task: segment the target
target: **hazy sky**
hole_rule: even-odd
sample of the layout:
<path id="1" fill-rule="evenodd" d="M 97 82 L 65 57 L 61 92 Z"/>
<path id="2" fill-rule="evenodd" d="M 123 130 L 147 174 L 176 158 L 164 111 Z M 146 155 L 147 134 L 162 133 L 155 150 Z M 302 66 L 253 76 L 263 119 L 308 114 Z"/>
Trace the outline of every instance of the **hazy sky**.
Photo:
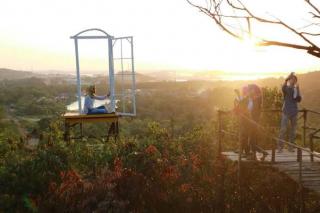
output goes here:
<path id="1" fill-rule="evenodd" d="M 2 0 L 0 4 L 0 67 L 37 71 L 46 70 L 62 70 L 74 73 L 75 66 L 73 41 L 69 37 L 84 29 L 91 28 L 100 28 L 115 36 L 121 36 L 130 35 L 134 36 L 135 46 L 136 70 L 141 71 L 168 70 L 192 70 L 196 71 L 207 70 L 223 70 L 242 73 L 253 72 L 276 72 L 294 70 L 301 70 L 306 71 L 320 68 L 320 60 L 307 54 L 303 51 L 281 48 L 257 48 L 240 42 L 220 31 L 210 18 L 202 14 L 196 9 L 187 4 L 185 0 L 63 0 L 27 0 Z M 307 20 L 301 18 L 310 10 L 301 6 L 304 0 L 274 0 L 258 1 L 249 0 L 253 8 L 264 14 L 268 11 L 287 20 L 291 23 L 302 25 L 306 24 Z M 83 70 L 103 70 L 104 53 L 100 52 L 104 44 L 95 42 L 90 43 L 86 42 L 80 48 L 83 61 Z M 281 39 L 295 41 L 295 38 L 289 35 L 280 33 L 276 30 L 271 30 L 267 27 L 259 27 L 256 34 L 265 35 L 271 34 Z"/>

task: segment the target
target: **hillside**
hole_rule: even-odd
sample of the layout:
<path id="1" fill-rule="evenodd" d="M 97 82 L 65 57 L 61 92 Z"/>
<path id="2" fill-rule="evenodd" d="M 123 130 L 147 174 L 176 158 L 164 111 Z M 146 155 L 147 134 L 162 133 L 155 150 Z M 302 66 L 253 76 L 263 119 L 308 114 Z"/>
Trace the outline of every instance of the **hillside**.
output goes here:
<path id="1" fill-rule="evenodd" d="M 283 83 L 283 78 L 267 78 L 255 80 L 245 80 L 225 81 L 221 80 L 213 81 L 215 75 L 220 75 L 222 72 L 217 72 L 211 73 L 205 72 L 203 76 L 199 73 L 195 73 L 187 78 L 190 83 L 198 85 L 204 89 L 209 88 L 225 87 L 230 88 L 237 88 L 249 83 L 255 83 L 261 86 L 266 87 L 278 87 Z M 48 80 L 52 79 L 57 80 L 64 80 L 71 83 L 75 83 L 75 76 L 68 74 L 41 74 L 28 71 L 19 71 L 10 69 L 0 68 L 0 81 L 5 79 L 10 80 L 30 78 L 35 77 Z M 320 90 L 320 86 L 319 82 L 320 76 L 320 71 L 311 72 L 302 74 L 298 74 L 299 83 L 304 93 L 308 93 Z M 136 73 L 136 81 L 139 83 L 170 81 L 173 82 L 175 81 L 175 72 L 162 72 Z M 91 82 L 91 83 L 103 81 L 104 83 L 106 76 L 104 75 L 97 75 L 95 76 L 84 76 L 83 80 Z M 176 78 L 183 77 L 183 74 L 181 74 Z"/>
<path id="2" fill-rule="evenodd" d="M 9 69 L 4 68 L 0 68 L 0 80 L 9 80 L 20 79 L 34 77 L 36 76 L 36 74 L 28 71 L 20 71 Z"/>
<path id="3" fill-rule="evenodd" d="M 63 80 L 71 82 L 75 82 L 75 76 L 70 74 L 54 73 L 50 73 L 42 74 L 29 71 L 21 71 L 3 68 L 0 68 L 0 80 L 13 80 L 31 78 L 35 77 L 48 80 L 52 79 L 55 80 Z M 145 74 L 137 73 L 136 74 L 136 81 L 139 82 L 152 82 L 160 80 L 156 78 Z M 106 78 L 106 76 L 104 75 L 96 75 L 90 76 L 84 75 L 82 78 L 85 80 L 95 80 L 95 79 L 99 81 L 102 78 Z"/>
<path id="4" fill-rule="evenodd" d="M 113 208 L 122 212 L 128 212 L 140 209 L 153 212 L 155 208 L 161 208 L 165 212 L 180 212 L 185 206 L 197 210 L 205 206 L 203 212 L 213 212 L 218 208 L 214 204 L 220 200 L 218 192 L 223 185 L 218 182 L 220 177 L 225 177 L 225 186 L 229 186 L 225 194 L 226 202 L 234 198 L 234 192 L 238 188 L 236 164 L 231 164 L 223 168 L 221 163 L 217 162 L 216 136 L 218 124 L 216 118 L 216 109 L 229 109 L 233 108 L 234 90 L 248 83 L 254 83 L 269 87 L 280 86 L 284 79 L 271 78 L 254 81 L 211 81 L 197 80 L 180 82 L 170 81 L 154 81 L 146 75 L 137 74 L 137 116 L 133 118 L 121 118 L 121 132 L 120 141 L 111 140 L 106 143 L 104 137 L 106 133 L 106 125 L 84 125 L 83 133 L 87 136 L 82 142 L 73 142 L 66 146 L 63 140 L 64 130 L 60 115 L 64 112 L 67 105 L 76 101 L 75 75 L 69 75 L 70 81 L 63 79 L 68 75 L 40 75 L 44 78 L 29 77 L 33 74 L 16 71 L 26 78 L 0 82 L 0 183 L 13 183 L 11 184 L 2 184 L 3 188 L 0 192 L 0 212 L 9 212 L 13 209 L 18 209 L 17 212 L 29 212 L 21 202 L 37 200 L 34 212 L 56 209 L 58 213 L 67 210 L 72 212 L 74 205 L 80 211 L 92 212 L 99 208 L 103 210 L 105 206 L 118 205 Z M 272 191 L 277 206 L 282 194 L 285 194 L 285 203 L 298 197 L 292 191 L 298 189 L 294 184 L 264 167 L 263 170 L 256 170 L 252 173 L 245 173 L 244 179 L 257 186 L 257 192 L 266 198 Z M 302 106 L 316 110 L 320 108 L 318 77 L 320 72 L 299 75 L 303 98 Z M 106 76 L 83 76 L 83 82 L 97 84 L 97 93 L 102 94 L 107 91 Z M 25 141 L 20 140 L 21 128 L 35 137 Z M 231 138 L 224 137 L 223 147 L 238 147 Z M 268 121 L 273 127 L 280 125 L 277 117 L 268 116 Z M 234 119 L 230 119 L 227 128 L 234 128 Z M 269 140 L 262 140 L 263 147 L 269 147 Z M 266 88 L 267 94 L 275 94 L 276 90 Z M 40 140 L 40 133 L 42 138 L 39 144 L 29 145 L 35 140 Z M 269 99 L 269 106 L 278 100 Z M 247 203 L 255 203 L 250 196 Z M 312 117 L 308 115 L 309 123 L 313 122 Z M 236 208 L 232 201 L 229 208 Z M 280 185 L 272 185 L 278 179 Z M 137 194 L 141 195 L 137 201 Z M 263 206 L 260 202 L 256 206 Z M 78 207 L 79 202 L 82 206 Z"/>

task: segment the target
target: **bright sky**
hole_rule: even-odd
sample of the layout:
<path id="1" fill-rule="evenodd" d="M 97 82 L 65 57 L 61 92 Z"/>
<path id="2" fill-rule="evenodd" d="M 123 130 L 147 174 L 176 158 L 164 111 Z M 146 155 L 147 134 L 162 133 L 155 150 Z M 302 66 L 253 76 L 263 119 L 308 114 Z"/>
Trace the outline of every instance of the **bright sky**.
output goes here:
<path id="1" fill-rule="evenodd" d="M 192 7 L 184 0 L 63 0 L 2 0 L 0 4 L 1 8 L 0 17 L 0 67 L 24 70 L 44 71 L 53 70 L 60 70 L 73 73 L 75 69 L 73 41 L 68 37 L 88 28 L 100 28 L 115 36 L 123 36 L 130 35 L 134 36 L 136 67 L 137 72 L 149 72 L 163 70 L 196 71 L 221 70 L 238 73 L 257 73 L 291 71 L 297 71 L 304 72 L 320 68 L 320 60 L 299 50 L 271 47 L 257 48 L 234 39 L 221 31 L 210 18 L 202 14 L 196 9 Z M 248 0 L 252 7 L 263 14 L 268 11 L 280 18 L 286 18 L 289 23 L 304 25 L 308 21 L 302 18 L 301 12 L 310 11 L 300 5 L 303 0 Z M 79 45 L 83 61 L 82 69 L 95 71 L 103 69 L 102 59 L 105 55 L 98 49 L 103 45 L 93 42 L 92 44 Z M 259 27 L 256 33 L 260 36 L 271 35 L 281 39 L 295 41 L 294 37 L 271 30 L 267 27 Z M 98 55 L 94 56 L 95 48 Z"/>

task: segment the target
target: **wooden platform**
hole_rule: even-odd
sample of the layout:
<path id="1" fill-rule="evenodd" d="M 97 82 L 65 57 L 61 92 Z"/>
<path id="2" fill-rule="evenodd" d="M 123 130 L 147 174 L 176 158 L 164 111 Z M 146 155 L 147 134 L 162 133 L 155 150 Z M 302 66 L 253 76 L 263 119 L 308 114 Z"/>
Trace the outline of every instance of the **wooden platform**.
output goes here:
<path id="1" fill-rule="evenodd" d="M 276 152 L 275 159 L 274 163 L 271 162 L 271 150 L 267 150 L 269 154 L 263 162 L 258 160 L 258 163 L 262 164 L 267 165 L 276 169 L 280 172 L 289 176 L 290 178 L 299 183 L 299 162 L 297 162 L 297 151 L 293 152 L 289 152 L 285 150 L 281 153 Z M 320 158 L 314 158 L 314 162 L 311 162 L 309 153 L 302 151 L 302 168 L 301 172 L 302 176 L 302 184 L 303 188 L 307 189 L 316 193 L 320 195 Z M 238 153 L 230 151 L 228 152 L 222 152 L 222 154 L 232 161 L 238 161 L 238 157 L 239 157 Z M 250 161 L 242 157 L 243 162 Z M 258 159 L 262 156 L 259 154 L 256 155 Z"/>
<path id="2" fill-rule="evenodd" d="M 80 114 L 77 112 L 68 112 L 64 114 L 63 113 L 62 117 L 67 123 L 72 124 L 82 122 L 117 122 L 120 115 L 116 114 L 117 113 L 99 114 L 91 114 L 93 115 Z"/>
<path id="3" fill-rule="evenodd" d="M 276 163 L 289 162 L 297 162 L 297 153 L 296 149 L 295 152 L 288 152 L 288 151 L 284 149 L 282 153 L 275 153 L 275 161 Z M 232 151 L 227 151 L 229 152 L 222 152 L 222 154 L 232 161 L 238 161 L 238 153 L 236 153 Z M 305 162 L 310 162 L 310 156 L 307 152 L 303 151 L 302 152 L 302 161 Z M 266 157 L 264 162 L 271 162 L 271 158 L 272 154 L 271 155 L 271 150 L 266 150 L 268 153 L 267 157 Z M 263 154 L 258 153 L 257 154 L 258 162 L 262 155 Z M 316 158 L 315 156 L 314 161 L 315 162 L 320 162 L 320 158 Z M 247 161 L 247 159 L 243 157 L 242 160 L 243 161 Z"/>
<path id="4" fill-rule="evenodd" d="M 71 139 L 81 139 L 84 137 L 83 132 L 83 124 L 86 123 L 93 123 L 100 122 L 111 123 L 107 131 L 107 135 L 106 136 L 108 142 L 110 136 L 114 136 L 115 140 L 117 140 L 119 132 L 119 117 L 121 116 L 115 113 L 101 114 L 93 114 L 89 115 L 85 114 L 81 114 L 77 112 L 68 112 L 62 115 L 63 120 L 64 118 L 65 127 L 64 140 L 70 142 Z M 75 135 L 76 136 L 71 137 L 71 130 L 75 128 L 75 126 L 79 126 L 80 130 L 80 134 L 79 136 Z"/>

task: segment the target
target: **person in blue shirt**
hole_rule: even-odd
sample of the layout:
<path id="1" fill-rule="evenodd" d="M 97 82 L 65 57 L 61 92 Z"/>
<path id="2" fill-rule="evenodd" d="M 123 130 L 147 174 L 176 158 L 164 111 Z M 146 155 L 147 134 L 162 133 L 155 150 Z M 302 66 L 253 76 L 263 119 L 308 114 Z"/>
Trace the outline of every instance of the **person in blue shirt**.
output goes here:
<path id="1" fill-rule="evenodd" d="M 282 89 L 284 100 L 282 111 L 282 115 L 280 132 L 279 137 L 281 140 L 278 141 L 278 152 L 282 152 L 284 145 L 283 141 L 285 137 L 287 130 L 288 123 L 290 123 L 289 142 L 293 144 L 295 144 L 296 131 L 297 123 L 298 107 L 298 103 L 301 102 L 302 98 L 301 98 L 299 86 L 297 82 L 298 81 L 297 76 L 293 73 L 291 73 L 285 80 L 285 81 L 282 86 Z M 288 151 L 293 152 L 294 152 L 294 150 L 292 146 L 288 146 Z"/>
<path id="2" fill-rule="evenodd" d="M 94 107 L 94 101 L 97 100 L 105 100 L 111 95 L 109 94 L 104 96 L 100 96 L 96 95 L 96 89 L 95 85 L 92 85 L 87 88 L 87 93 L 85 97 L 84 104 L 83 114 L 104 114 L 108 113 L 107 109 L 106 108 L 104 105 L 98 107 Z"/>

